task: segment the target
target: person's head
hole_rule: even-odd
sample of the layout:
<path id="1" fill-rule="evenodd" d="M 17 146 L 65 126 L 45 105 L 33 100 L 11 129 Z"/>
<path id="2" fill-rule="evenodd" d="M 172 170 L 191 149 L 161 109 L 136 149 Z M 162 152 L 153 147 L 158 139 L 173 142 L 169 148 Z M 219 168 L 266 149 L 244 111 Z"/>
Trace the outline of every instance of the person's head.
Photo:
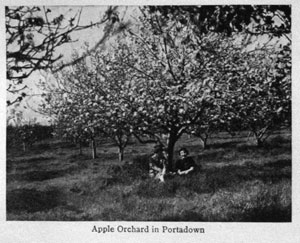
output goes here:
<path id="1" fill-rule="evenodd" d="M 179 154 L 182 159 L 187 157 L 189 153 L 188 154 L 188 150 L 186 148 L 182 148 L 179 150 Z"/>

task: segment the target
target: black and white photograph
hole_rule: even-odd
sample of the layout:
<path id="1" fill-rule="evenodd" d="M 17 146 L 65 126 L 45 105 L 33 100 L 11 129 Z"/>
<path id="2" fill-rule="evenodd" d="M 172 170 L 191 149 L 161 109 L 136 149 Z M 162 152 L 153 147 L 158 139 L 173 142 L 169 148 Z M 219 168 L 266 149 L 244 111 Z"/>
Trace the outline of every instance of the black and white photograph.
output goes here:
<path id="1" fill-rule="evenodd" d="M 292 154 L 292 96 L 292 71 L 292 19 L 293 5 L 289 2 L 270 4 L 213 4 L 197 2 L 189 4 L 152 4 L 148 2 L 142 5 L 100 3 L 91 5 L 79 4 L 60 5 L 35 1 L 26 3 L 21 6 L 8 1 L 2 7 L 5 12 L 2 22 L 5 32 L 5 72 L 6 84 L 2 122 L 4 136 L 1 141 L 5 150 L 3 195 L 5 203 L 4 222 L 11 224 L 57 224 L 90 223 L 86 230 L 95 242 L 104 242 L 101 235 L 120 234 L 126 237 L 155 234 L 172 235 L 173 242 L 187 235 L 198 242 L 278 242 L 274 235 L 280 235 L 277 226 L 283 225 L 283 231 L 293 225 L 297 192 L 294 187 L 294 161 Z M 264 238 L 251 229 L 253 240 L 248 237 L 238 241 L 230 235 L 231 241 L 208 241 L 215 225 L 233 228 L 233 224 L 260 228 L 271 224 L 269 235 Z M 21 242 L 56 242 L 42 238 L 24 241 L 15 236 Z M 285 242 L 297 242 L 299 235 L 292 235 Z M 13 242 L 14 236 L 6 234 L 4 242 Z"/>

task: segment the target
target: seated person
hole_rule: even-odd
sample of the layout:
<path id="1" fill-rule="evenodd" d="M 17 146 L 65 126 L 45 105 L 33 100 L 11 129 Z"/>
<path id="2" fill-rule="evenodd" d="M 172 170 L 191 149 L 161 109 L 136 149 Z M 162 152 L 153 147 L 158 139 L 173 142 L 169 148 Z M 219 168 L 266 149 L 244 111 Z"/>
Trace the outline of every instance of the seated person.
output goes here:
<path id="1" fill-rule="evenodd" d="M 176 163 L 176 168 L 177 172 L 179 175 L 183 175 L 190 174 L 196 171 L 196 165 L 194 161 L 191 157 L 188 157 L 188 150 L 185 148 L 181 148 L 179 151 L 180 158 Z"/>
<path id="2" fill-rule="evenodd" d="M 149 161 L 149 176 L 158 179 L 162 182 L 164 182 L 164 177 L 166 173 L 167 162 L 167 158 L 165 156 L 163 152 L 164 150 L 162 145 L 161 144 L 154 146 L 154 152 Z"/>

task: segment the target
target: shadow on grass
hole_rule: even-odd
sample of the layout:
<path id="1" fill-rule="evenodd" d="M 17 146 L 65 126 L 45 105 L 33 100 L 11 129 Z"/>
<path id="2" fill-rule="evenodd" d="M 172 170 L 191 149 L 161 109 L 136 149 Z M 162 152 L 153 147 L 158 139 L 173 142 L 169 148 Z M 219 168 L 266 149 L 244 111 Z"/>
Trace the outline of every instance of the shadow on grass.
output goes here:
<path id="1" fill-rule="evenodd" d="M 39 191 L 32 189 L 16 189 L 7 193 L 7 200 L 6 198 L 7 206 L 7 213 L 15 213 L 23 211 L 30 213 L 48 210 L 61 205 L 65 203 L 62 198 L 62 193 L 56 189 L 52 189 L 48 191 Z"/>
<path id="2" fill-rule="evenodd" d="M 39 156 L 40 157 L 36 157 L 25 159 L 17 160 L 7 159 L 7 164 L 18 164 L 23 163 L 21 164 L 26 163 L 26 164 L 30 163 L 28 164 L 35 163 L 33 164 L 38 163 L 49 162 L 47 161 L 55 159 L 55 157 L 51 157 Z"/>
<path id="3" fill-rule="evenodd" d="M 280 181 L 284 179 L 291 179 L 291 169 L 290 171 L 291 164 L 291 160 L 280 160 L 261 165 L 257 165 L 237 166 L 232 165 L 219 168 L 215 168 L 209 169 L 205 171 L 207 180 L 205 182 L 208 186 L 214 192 L 219 189 L 233 186 L 239 183 L 247 181 L 256 180 L 260 180 L 267 183 L 275 183 Z M 284 170 L 285 168 L 290 170 Z"/>
<path id="4" fill-rule="evenodd" d="M 36 171 L 32 171 L 22 174 L 13 174 L 7 175 L 7 181 L 11 181 L 15 180 L 20 181 L 42 181 L 52 179 L 59 177 L 61 177 L 74 171 L 74 168 L 67 168 L 69 169 L 60 170 L 42 171 L 38 170 Z"/>
<path id="5" fill-rule="evenodd" d="M 202 153 L 195 156 L 195 160 L 198 161 L 203 162 L 210 161 L 210 163 L 214 163 L 223 162 L 223 157 L 229 152 L 225 150 L 221 150 L 217 152 L 216 151 L 212 151 L 206 150 L 206 151 Z"/>
<path id="6" fill-rule="evenodd" d="M 242 142 L 236 141 L 227 141 L 225 142 L 217 142 L 210 144 L 207 145 L 205 149 L 207 150 L 210 149 L 228 148 L 230 148 L 234 147 Z"/>
<path id="7" fill-rule="evenodd" d="M 56 142 L 51 144 L 51 148 L 54 149 L 63 148 L 67 149 L 76 148 L 76 144 L 70 142 L 64 141 L 56 141 Z"/>
<path id="8" fill-rule="evenodd" d="M 218 144 L 211 145 L 211 147 L 202 151 L 202 152 L 194 156 L 197 161 L 203 162 L 218 163 L 226 161 L 230 162 L 233 159 L 238 159 L 242 157 L 250 157 L 253 155 L 254 157 L 263 158 L 270 156 L 275 156 L 284 154 L 291 153 L 291 144 L 289 143 L 281 144 L 283 145 L 278 147 L 271 144 L 267 144 L 261 147 L 257 147 L 256 145 L 250 144 L 241 144 L 233 142 L 229 142 L 224 144 L 224 143 L 217 145 Z M 228 161 L 228 156 L 234 156 L 229 159 Z"/>
<path id="9" fill-rule="evenodd" d="M 265 166 L 267 167 L 282 168 L 289 166 L 290 168 L 291 164 L 291 160 L 289 159 L 282 159 L 284 160 L 280 160 L 266 164 Z"/>
<path id="10" fill-rule="evenodd" d="M 291 222 L 291 205 L 289 205 L 289 207 L 284 208 L 280 208 L 280 207 L 273 205 L 275 206 L 260 208 L 255 208 L 250 211 L 246 212 L 245 213 L 245 214 L 241 220 L 241 222 Z"/>
<path id="11" fill-rule="evenodd" d="M 22 170 L 31 169 L 38 169 L 48 164 L 50 161 L 55 159 L 55 157 L 49 157 L 39 156 L 41 157 L 36 157 L 27 159 L 15 160 L 8 159 L 6 165 L 7 173 L 11 173 L 12 172 L 14 168 L 22 168 Z"/>
<path id="12" fill-rule="evenodd" d="M 87 160 L 91 159 L 89 158 L 91 157 L 85 154 L 80 154 L 74 153 L 76 154 L 72 154 L 67 157 L 69 162 L 77 162 L 78 160 L 80 161 Z"/>

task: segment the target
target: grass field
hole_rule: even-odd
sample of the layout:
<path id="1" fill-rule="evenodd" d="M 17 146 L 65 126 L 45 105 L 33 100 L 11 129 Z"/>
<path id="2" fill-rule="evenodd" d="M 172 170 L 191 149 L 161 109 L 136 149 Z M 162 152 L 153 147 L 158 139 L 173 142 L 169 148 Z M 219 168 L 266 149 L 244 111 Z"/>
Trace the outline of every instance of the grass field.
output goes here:
<path id="1" fill-rule="evenodd" d="M 27 153 L 11 149 L 7 153 L 7 220 L 39 220 L 80 221 L 88 220 L 107 221 L 194 221 L 221 222 L 291 222 L 291 135 L 289 131 L 283 131 L 276 134 L 269 139 L 267 145 L 261 148 L 255 147 L 252 140 L 243 135 L 232 137 L 224 133 L 216 135 L 210 140 L 210 145 L 206 150 L 202 149 L 199 139 L 185 136 L 177 143 L 176 150 L 181 146 L 185 146 L 189 149 L 190 154 L 201 168 L 200 172 L 190 177 L 177 177 L 167 178 L 164 184 L 149 179 L 146 161 L 152 150 L 153 145 L 132 144 L 126 148 L 125 161 L 121 165 L 118 161 L 117 148 L 108 143 L 99 145 L 98 150 L 98 157 L 95 161 L 90 159 L 89 148 L 85 148 L 83 155 L 78 155 L 78 149 L 70 145 L 56 141 L 49 141 L 36 145 Z"/>

